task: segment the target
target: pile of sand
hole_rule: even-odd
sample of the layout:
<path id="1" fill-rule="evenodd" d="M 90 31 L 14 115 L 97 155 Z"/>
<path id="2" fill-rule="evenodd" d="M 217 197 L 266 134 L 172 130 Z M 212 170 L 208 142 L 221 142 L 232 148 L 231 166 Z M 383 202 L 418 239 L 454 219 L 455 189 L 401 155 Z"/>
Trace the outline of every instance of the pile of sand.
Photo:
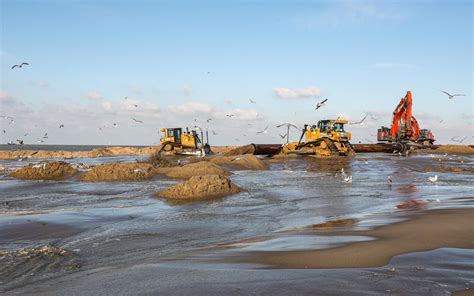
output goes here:
<path id="1" fill-rule="evenodd" d="M 208 161 L 199 161 L 201 162 L 192 163 L 184 165 L 185 166 L 169 167 L 157 168 L 156 172 L 164 174 L 169 177 L 174 178 L 180 178 L 187 179 L 196 176 L 208 175 L 215 174 L 224 176 L 228 176 L 230 174 L 219 166 Z"/>
<path id="2" fill-rule="evenodd" d="M 215 164 L 222 165 L 228 165 L 233 167 L 237 169 L 258 170 L 264 170 L 268 169 L 267 165 L 263 161 L 259 159 L 254 155 L 250 154 L 245 154 L 247 155 L 226 156 L 211 158 L 210 161 Z"/>
<path id="3" fill-rule="evenodd" d="M 172 202 L 189 202 L 193 201 L 206 200 L 223 197 L 240 191 L 240 189 L 231 182 L 227 177 L 221 175 L 213 174 L 211 175 L 195 176 L 184 182 L 176 185 L 156 194 L 157 196 L 166 198 Z"/>
<path id="4" fill-rule="evenodd" d="M 253 145 L 244 145 L 246 146 L 241 146 L 224 153 L 225 156 L 231 156 L 249 154 L 254 154 L 255 152 L 255 146 Z"/>
<path id="5" fill-rule="evenodd" d="M 222 154 L 227 153 L 227 152 L 236 148 L 236 146 L 212 146 L 212 151 L 217 154 Z"/>
<path id="6" fill-rule="evenodd" d="M 154 173 L 154 169 L 153 165 L 146 163 L 107 163 L 94 167 L 83 175 L 81 177 L 81 181 L 121 181 L 132 180 L 136 181 L 141 180 L 146 180 L 151 179 Z"/>
<path id="7" fill-rule="evenodd" d="M 453 145 L 449 144 L 451 145 L 444 145 L 436 146 L 432 147 L 435 149 L 420 149 L 414 150 L 415 153 L 434 154 L 465 154 L 474 155 L 474 148 L 470 145 Z"/>
<path id="8" fill-rule="evenodd" d="M 169 167 L 176 166 L 177 164 L 161 156 L 160 152 L 156 152 L 152 154 L 143 162 L 148 163 L 156 167 Z"/>
<path id="9" fill-rule="evenodd" d="M 78 171 L 69 164 L 65 162 L 61 161 L 50 161 L 37 164 L 31 164 L 27 166 L 21 168 L 9 174 L 9 176 L 20 179 L 45 180 L 60 180 L 74 175 Z"/>

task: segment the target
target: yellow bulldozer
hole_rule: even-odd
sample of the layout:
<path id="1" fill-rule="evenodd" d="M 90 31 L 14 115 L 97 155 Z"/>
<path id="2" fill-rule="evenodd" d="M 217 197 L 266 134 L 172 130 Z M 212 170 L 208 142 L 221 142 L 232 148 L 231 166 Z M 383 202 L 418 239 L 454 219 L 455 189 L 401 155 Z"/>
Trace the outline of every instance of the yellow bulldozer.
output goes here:
<path id="1" fill-rule="evenodd" d="M 344 125 L 349 122 L 346 120 L 338 120 L 322 120 L 318 121 L 317 125 L 311 125 L 305 124 L 300 138 L 298 142 L 292 142 L 283 146 L 282 151 L 284 153 L 304 154 L 322 156 L 328 156 L 337 155 L 346 156 L 352 154 L 354 150 L 349 141 L 351 140 L 351 133 L 344 130 Z M 303 143 L 303 137 L 305 137 L 305 141 Z"/>
<path id="2" fill-rule="evenodd" d="M 198 134 L 195 129 L 190 131 L 187 127 L 185 131 L 181 128 L 163 128 L 159 131 L 163 133 L 160 139 L 160 143 L 161 147 L 160 152 L 165 151 L 180 155 L 201 155 L 201 156 L 209 154 L 211 151 L 210 146 L 208 143 L 208 134 L 206 130 L 207 139 L 206 144 L 203 144 L 203 139 L 204 137 L 202 129 L 201 132 L 201 138 Z"/>

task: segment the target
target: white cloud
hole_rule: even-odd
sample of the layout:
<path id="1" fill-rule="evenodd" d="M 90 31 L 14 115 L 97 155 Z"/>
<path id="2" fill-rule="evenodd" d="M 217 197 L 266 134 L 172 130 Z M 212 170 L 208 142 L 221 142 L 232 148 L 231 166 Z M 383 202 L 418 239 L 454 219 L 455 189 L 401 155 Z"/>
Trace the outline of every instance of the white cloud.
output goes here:
<path id="1" fill-rule="evenodd" d="M 316 87 L 311 86 L 311 87 L 295 89 L 283 88 L 274 88 L 273 90 L 276 95 L 281 98 L 289 99 L 298 98 L 302 98 L 319 97 L 321 93 L 320 89 Z"/>
<path id="2" fill-rule="evenodd" d="M 96 91 L 90 91 L 85 94 L 85 95 L 87 99 L 94 101 L 100 101 L 104 99 L 104 98 L 101 94 Z"/>
<path id="3" fill-rule="evenodd" d="M 233 114 L 234 116 L 233 118 L 244 120 L 256 120 L 259 115 L 259 114 L 256 110 L 252 109 L 234 109 L 226 113 L 229 114 Z"/>
<path id="4" fill-rule="evenodd" d="M 176 106 L 170 106 L 168 107 L 169 111 L 175 114 L 180 115 L 202 114 L 209 114 L 213 112 L 214 108 L 209 105 L 203 103 L 195 102 L 189 102 L 184 104 Z"/>

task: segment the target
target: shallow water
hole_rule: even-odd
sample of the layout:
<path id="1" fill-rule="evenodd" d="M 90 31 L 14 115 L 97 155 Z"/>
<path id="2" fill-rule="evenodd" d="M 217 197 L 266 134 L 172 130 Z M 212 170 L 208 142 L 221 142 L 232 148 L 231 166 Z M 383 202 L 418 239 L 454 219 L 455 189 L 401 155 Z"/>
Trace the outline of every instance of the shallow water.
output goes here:
<path id="1" fill-rule="evenodd" d="M 289 231 L 296 231 L 318 223 L 341 218 L 352 218 L 358 221 L 351 229 L 369 228 L 394 221 L 393 213 L 411 211 L 398 209 L 397 205 L 412 199 L 424 201 L 423 209 L 473 207 L 474 174 L 468 171 L 457 173 L 443 171 L 439 166 L 472 167 L 474 160 L 472 156 L 457 157 L 441 162 L 428 155 L 403 157 L 387 154 L 359 154 L 353 158 L 332 159 L 300 158 L 271 162 L 269 171 L 233 171 L 232 181 L 245 190 L 240 193 L 215 201 L 179 206 L 173 206 L 151 195 L 179 181 L 160 177 L 142 182 L 107 182 L 87 183 L 72 179 L 64 181 L 27 181 L 11 179 L 4 172 L 0 177 L 0 234 L 0 249 L 13 250 L 23 247 L 32 247 L 49 243 L 75 252 L 81 262 L 83 270 L 114 266 L 128 266 L 178 257 L 194 251 L 222 244 L 230 244 L 243 250 L 292 250 L 326 248 L 352 241 L 372 239 L 364 237 L 311 237 L 300 235 L 288 235 Z M 41 273 L 29 276 L 0 278 L 4 289 L 9 290 L 62 274 Z M 74 163 L 96 164 L 113 161 L 134 161 L 139 157 L 108 157 L 104 158 L 66 160 Z M 11 161 L 0 161 L 1 165 L 8 171 L 31 162 L 35 163 L 41 160 L 31 159 L 25 162 Z M 267 235 L 273 238 L 259 243 L 239 243 L 247 239 Z M 343 182 L 340 172 L 341 168 L 353 177 L 352 183 Z M 438 182 L 432 183 L 427 178 L 438 174 Z M 387 184 L 387 176 L 391 176 L 393 183 Z M 52 230 L 40 231 L 41 227 Z"/>

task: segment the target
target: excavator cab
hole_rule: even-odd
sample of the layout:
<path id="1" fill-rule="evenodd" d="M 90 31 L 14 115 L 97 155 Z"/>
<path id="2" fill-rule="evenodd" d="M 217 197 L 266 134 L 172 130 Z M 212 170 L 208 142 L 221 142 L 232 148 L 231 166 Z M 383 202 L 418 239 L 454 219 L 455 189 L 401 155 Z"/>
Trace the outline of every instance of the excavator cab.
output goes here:
<path id="1" fill-rule="evenodd" d="M 430 129 L 422 129 L 421 128 L 419 137 L 417 141 L 422 144 L 427 145 L 432 145 L 436 139 Z"/>

